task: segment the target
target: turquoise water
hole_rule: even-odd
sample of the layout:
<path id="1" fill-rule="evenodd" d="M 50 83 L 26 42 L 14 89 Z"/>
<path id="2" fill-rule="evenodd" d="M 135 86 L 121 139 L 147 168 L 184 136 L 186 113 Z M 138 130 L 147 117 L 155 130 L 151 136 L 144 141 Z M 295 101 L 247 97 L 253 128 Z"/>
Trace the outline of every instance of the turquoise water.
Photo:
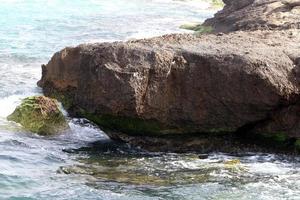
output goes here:
<path id="1" fill-rule="evenodd" d="M 206 159 L 199 159 L 197 154 L 180 154 L 148 153 L 123 144 L 113 142 L 99 129 L 84 119 L 69 119 L 71 130 L 56 137 L 41 137 L 23 130 L 18 125 L 6 121 L 6 117 L 24 97 L 42 93 L 36 84 L 41 75 L 40 65 L 46 63 L 53 53 L 66 46 L 73 46 L 81 43 L 123 40 L 155 36 L 167 33 L 184 32 L 177 27 L 187 22 L 200 21 L 213 15 L 215 11 L 208 8 L 208 4 L 200 1 L 141 0 L 0 0 L 0 191 L 0 199 L 22 200 L 33 199 L 99 199 L 103 200 L 132 199 L 239 199 L 300 199 L 300 158 L 258 153 L 248 153 L 240 155 L 229 155 L 218 152 L 209 154 Z M 236 164 L 229 164 L 225 162 L 237 159 L 241 162 Z"/>

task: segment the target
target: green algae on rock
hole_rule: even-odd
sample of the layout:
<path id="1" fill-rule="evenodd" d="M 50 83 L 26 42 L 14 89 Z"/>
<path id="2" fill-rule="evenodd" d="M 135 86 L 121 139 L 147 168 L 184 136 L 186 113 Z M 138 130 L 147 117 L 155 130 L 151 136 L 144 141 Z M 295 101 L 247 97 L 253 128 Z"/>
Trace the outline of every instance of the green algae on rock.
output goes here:
<path id="1" fill-rule="evenodd" d="M 212 0 L 212 4 L 211 2 L 213 8 L 223 8 L 225 4 L 224 3 L 222 0 Z"/>
<path id="2" fill-rule="evenodd" d="M 161 127 L 159 123 L 152 121 L 147 122 L 141 119 L 128 117 L 128 118 L 124 117 L 120 117 L 109 115 L 105 115 L 99 116 L 90 114 L 86 114 L 85 116 L 92 121 L 96 123 L 104 128 L 107 128 L 111 130 L 115 129 L 123 132 L 132 134 L 136 135 L 140 135 L 141 133 L 154 134 L 159 134 L 161 130 Z"/>
<path id="3" fill-rule="evenodd" d="M 117 116 L 106 114 L 100 115 L 102 114 L 97 114 L 89 113 L 81 109 L 80 116 L 86 118 L 91 121 L 98 125 L 102 128 L 108 130 L 119 131 L 126 134 L 133 136 L 158 136 L 171 135 L 194 134 L 200 135 L 203 134 L 208 134 L 218 136 L 225 135 L 229 135 L 235 131 L 227 127 L 221 128 L 208 129 L 200 133 L 196 130 L 190 125 L 180 127 L 172 126 L 168 126 L 156 120 L 143 119 L 131 117 Z"/>
<path id="4" fill-rule="evenodd" d="M 150 156 L 142 158 L 130 157 L 124 157 L 124 155 L 111 157 L 107 160 L 107 156 L 103 155 L 100 156 L 96 155 L 88 157 L 83 157 L 77 160 L 80 163 L 73 165 L 60 167 L 57 172 L 63 174 L 71 174 L 89 176 L 88 181 L 91 185 L 93 180 L 105 182 L 114 182 L 122 184 L 141 186 L 145 185 L 167 187 L 173 185 L 183 185 L 199 183 L 205 183 L 211 178 L 210 173 L 214 170 L 222 166 L 217 163 L 211 163 L 209 164 L 202 162 L 195 158 L 196 156 L 187 154 L 178 156 L 174 155 L 171 157 L 172 161 L 167 161 L 154 156 Z M 181 162 L 181 161 L 197 165 L 197 169 L 193 169 L 183 166 L 174 166 L 172 162 Z M 168 171 L 164 171 L 164 165 L 166 164 L 173 168 Z"/>
<path id="5" fill-rule="evenodd" d="M 62 113 L 59 108 L 57 100 L 42 96 L 35 96 L 29 97 L 24 99 L 21 104 L 15 110 L 12 114 L 7 117 L 8 121 L 13 121 L 17 123 L 20 123 L 23 127 L 29 131 L 37 133 L 41 135 L 48 135 L 55 134 L 68 128 L 68 125 L 63 114 Z"/>
<path id="6" fill-rule="evenodd" d="M 294 144 L 294 146 L 296 150 L 296 151 L 300 152 L 300 139 L 297 139 Z"/>
<path id="7" fill-rule="evenodd" d="M 210 33 L 214 32 L 213 31 L 213 28 L 210 26 L 205 26 L 201 24 L 193 23 L 186 23 L 188 24 L 184 24 L 179 27 L 182 29 L 190 30 L 194 31 L 199 34 Z"/>

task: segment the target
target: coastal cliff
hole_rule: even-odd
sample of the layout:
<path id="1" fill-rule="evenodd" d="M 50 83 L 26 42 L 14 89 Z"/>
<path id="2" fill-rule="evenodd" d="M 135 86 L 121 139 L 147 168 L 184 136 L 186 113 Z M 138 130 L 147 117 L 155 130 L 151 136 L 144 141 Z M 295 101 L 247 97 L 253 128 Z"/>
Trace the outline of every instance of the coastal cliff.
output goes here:
<path id="1" fill-rule="evenodd" d="M 297 19 L 299 19 L 299 1 L 283 1 L 253 0 L 233 1 L 225 0 L 225 9 L 216 14 L 214 18 L 206 21 L 204 25 L 213 27 L 214 33 L 197 36 L 185 34 L 174 34 L 149 39 L 110 43 L 86 44 L 71 48 L 66 48 L 54 55 L 48 64 L 42 66 L 43 75 L 38 84 L 48 96 L 55 97 L 63 102 L 72 115 L 85 117 L 93 121 L 106 130 L 112 138 L 120 139 L 136 145 L 147 146 L 163 146 L 162 144 L 170 143 L 168 139 L 159 139 L 173 135 L 185 135 L 189 141 L 186 150 L 193 148 L 198 149 L 204 143 L 190 144 L 195 143 L 194 136 L 198 134 L 207 136 L 225 134 L 258 134 L 283 139 L 288 138 L 289 143 L 293 145 L 298 143 L 300 123 L 299 107 L 300 35 Z M 180 140 L 167 146 L 167 150 L 175 149 L 184 142 Z M 244 8 L 246 12 L 241 18 Z"/>

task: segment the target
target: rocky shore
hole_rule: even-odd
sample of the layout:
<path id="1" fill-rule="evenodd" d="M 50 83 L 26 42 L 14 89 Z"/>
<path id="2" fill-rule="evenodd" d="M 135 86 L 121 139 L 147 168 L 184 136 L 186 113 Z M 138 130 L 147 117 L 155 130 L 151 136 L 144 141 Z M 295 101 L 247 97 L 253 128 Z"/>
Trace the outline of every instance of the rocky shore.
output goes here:
<path id="1" fill-rule="evenodd" d="M 43 73 L 38 85 L 43 88 L 45 95 L 58 98 L 72 115 L 86 117 L 107 131 L 110 136 L 150 150 L 180 151 L 216 149 L 225 144 L 234 145 L 229 138 L 237 136 L 251 140 L 262 138 L 271 145 L 275 142 L 291 149 L 300 149 L 300 120 L 299 108 L 300 39 L 299 23 L 300 15 L 300 1 L 258 0 L 226 0 L 224 9 L 216 14 L 214 18 L 207 20 L 203 25 L 212 27 L 213 33 L 201 35 L 176 34 L 141 40 L 122 42 L 91 44 L 86 44 L 71 48 L 66 48 L 54 55 L 48 64 L 42 66 Z M 213 143 L 212 137 L 217 138 Z"/>
<path id="2" fill-rule="evenodd" d="M 212 26 L 215 32 L 223 32 L 227 33 L 232 31 L 263 30 L 284 30 L 293 28 L 300 29 L 300 23 L 299 19 L 300 13 L 300 0 L 223 0 L 225 4 L 224 9 L 217 13 L 214 18 L 206 20 L 206 22 L 202 25 L 207 26 Z"/>

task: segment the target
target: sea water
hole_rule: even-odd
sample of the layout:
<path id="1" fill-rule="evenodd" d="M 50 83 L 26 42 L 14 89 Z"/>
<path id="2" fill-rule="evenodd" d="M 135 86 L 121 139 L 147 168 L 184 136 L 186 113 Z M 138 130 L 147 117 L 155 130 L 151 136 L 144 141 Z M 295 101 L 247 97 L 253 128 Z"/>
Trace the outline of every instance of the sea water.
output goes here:
<path id="1" fill-rule="evenodd" d="M 37 199 L 97 199 L 101 200 L 134 199 L 188 199 L 263 199 L 300 199 L 300 158 L 282 155 L 248 152 L 237 155 L 230 155 L 219 152 L 208 154 L 206 159 L 200 159 L 197 154 L 150 153 L 142 150 L 133 148 L 126 144 L 113 142 L 97 127 L 84 119 L 68 118 L 71 130 L 61 135 L 52 137 L 44 137 L 25 131 L 18 125 L 7 121 L 6 116 L 11 113 L 24 97 L 39 94 L 43 91 L 35 85 L 41 76 L 41 64 L 47 63 L 53 54 L 66 46 L 73 46 L 83 43 L 123 40 L 148 37 L 171 33 L 186 32 L 178 27 L 187 22 L 200 22 L 213 15 L 216 10 L 210 8 L 208 1 L 136 0 L 0 0 L 0 199 L 22 200 Z"/>

